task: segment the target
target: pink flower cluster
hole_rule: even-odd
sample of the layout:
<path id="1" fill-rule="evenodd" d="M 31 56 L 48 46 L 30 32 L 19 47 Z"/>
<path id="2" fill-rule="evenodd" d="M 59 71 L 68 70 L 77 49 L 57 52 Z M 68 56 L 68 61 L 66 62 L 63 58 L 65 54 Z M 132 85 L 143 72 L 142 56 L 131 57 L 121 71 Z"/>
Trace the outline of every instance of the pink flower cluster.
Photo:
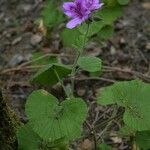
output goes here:
<path id="1" fill-rule="evenodd" d="M 99 0 L 76 0 L 73 2 L 65 2 L 63 5 L 64 12 L 67 16 L 71 18 L 71 19 L 67 24 L 67 28 L 71 29 L 79 25 L 88 19 L 89 19 L 91 13 L 96 10 L 101 8 L 103 6 L 103 2 L 102 4 Z"/>

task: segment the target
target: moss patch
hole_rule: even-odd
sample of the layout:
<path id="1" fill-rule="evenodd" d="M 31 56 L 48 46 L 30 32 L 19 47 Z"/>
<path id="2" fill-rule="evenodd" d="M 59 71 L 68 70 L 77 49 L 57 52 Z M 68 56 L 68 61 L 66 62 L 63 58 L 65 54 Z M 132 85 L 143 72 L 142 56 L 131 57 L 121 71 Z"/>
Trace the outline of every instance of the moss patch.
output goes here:
<path id="1" fill-rule="evenodd" d="M 0 149 L 3 150 L 13 150 L 17 149 L 16 146 L 17 146 L 16 137 L 16 132 L 20 124 L 18 119 L 17 118 L 15 114 L 9 107 L 6 103 L 7 102 L 3 99 L 1 89 L 0 91 Z"/>

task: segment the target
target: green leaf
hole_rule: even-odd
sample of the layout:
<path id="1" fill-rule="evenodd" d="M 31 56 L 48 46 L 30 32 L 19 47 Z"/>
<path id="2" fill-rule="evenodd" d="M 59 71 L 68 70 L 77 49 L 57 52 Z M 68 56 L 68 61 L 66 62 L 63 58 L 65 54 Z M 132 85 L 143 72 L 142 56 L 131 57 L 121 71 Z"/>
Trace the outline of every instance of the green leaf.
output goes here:
<path id="1" fill-rule="evenodd" d="M 128 4 L 130 0 L 117 0 L 120 5 L 127 5 Z"/>
<path id="2" fill-rule="evenodd" d="M 139 131 L 148 130 L 150 129 L 150 91 L 150 84 L 147 84 L 141 81 L 135 80 L 131 81 L 119 82 L 111 86 L 106 89 L 104 88 L 103 92 L 101 95 L 103 96 L 98 97 L 98 103 L 104 103 L 106 99 L 106 104 L 108 104 L 116 103 L 121 106 L 125 107 L 125 111 L 123 119 L 126 125 L 130 127 L 131 129 Z"/>
<path id="3" fill-rule="evenodd" d="M 55 63 L 57 63 L 57 58 L 56 57 L 46 56 L 48 57 L 43 57 L 44 55 L 40 52 L 35 52 L 37 53 L 33 53 L 32 58 L 32 65 L 45 65 Z"/>
<path id="4" fill-rule="evenodd" d="M 41 144 L 42 146 L 42 139 L 34 132 L 29 124 L 25 124 L 27 125 L 22 126 L 17 133 L 18 143 L 19 147 L 17 148 L 20 150 L 38 150 L 40 146 Z"/>
<path id="5" fill-rule="evenodd" d="M 123 12 L 122 14 L 122 10 L 120 6 L 115 6 L 117 7 L 107 8 L 107 7 L 102 9 L 102 10 L 97 13 L 96 15 L 102 19 L 103 24 L 108 25 L 112 25 L 114 21 L 118 18 L 122 16 Z"/>
<path id="6" fill-rule="evenodd" d="M 94 21 L 90 23 L 89 28 L 88 25 L 89 24 L 84 23 L 84 24 L 78 27 L 78 29 L 81 33 L 81 34 L 85 35 L 87 31 L 88 35 L 87 33 L 87 36 L 90 37 L 96 34 L 102 29 L 105 24 L 101 21 L 96 21 L 98 22 Z M 87 28 L 88 29 L 88 33 L 87 30 Z"/>
<path id="7" fill-rule="evenodd" d="M 114 30 L 112 26 L 108 25 L 107 25 L 103 27 L 98 34 L 98 38 L 106 40 L 112 37 L 114 32 Z"/>
<path id="8" fill-rule="evenodd" d="M 126 126 L 124 126 L 119 130 L 119 134 L 123 136 L 129 136 L 127 137 L 134 136 L 136 131 L 132 130 L 132 129 L 125 125 Z"/>
<path id="9" fill-rule="evenodd" d="M 60 12 L 59 11 L 57 8 L 57 6 L 53 3 L 55 2 L 49 1 L 48 1 L 45 6 L 41 14 L 41 15 L 43 19 L 44 25 L 49 28 L 55 27 L 56 26 L 62 22 L 64 21 L 63 14 Z"/>
<path id="10" fill-rule="evenodd" d="M 49 150 L 49 148 L 52 148 L 50 150 L 68 150 L 69 145 L 68 142 L 69 141 L 67 141 L 63 138 L 59 138 L 61 139 L 56 140 L 53 142 L 47 144 L 46 147 L 47 145 L 48 149 Z"/>
<path id="11" fill-rule="evenodd" d="M 150 130 L 150 96 L 150 85 L 148 84 L 143 83 L 139 81 L 135 81 L 130 85 L 131 87 L 128 92 L 134 92 L 134 94 L 132 93 L 127 97 L 126 97 L 125 101 L 125 105 L 124 105 L 126 109 L 124 116 L 124 122 L 131 128 L 138 131 L 149 130 Z"/>
<path id="12" fill-rule="evenodd" d="M 86 44 L 86 43 L 88 40 L 88 34 L 86 37 L 88 27 L 87 24 L 84 24 L 82 25 L 77 28 L 71 30 L 69 29 L 64 29 L 62 33 L 61 32 L 61 36 L 63 43 L 64 46 L 67 47 L 72 48 L 70 47 L 75 48 L 80 51 L 81 50 L 83 49 Z"/>
<path id="13" fill-rule="evenodd" d="M 146 150 L 150 149 L 150 131 L 140 131 L 142 132 L 137 132 L 135 138 L 136 143 L 141 149 Z"/>
<path id="14" fill-rule="evenodd" d="M 76 42 L 79 42 L 77 41 L 79 37 L 80 36 L 82 35 L 76 28 L 71 30 L 69 29 L 67 29 L 65 28 L 61 34 L 61 37 L 64 47 L 70 48 L 74 48 L 72 47 L 76 46 Z"/>
<path id="15" fill-rule="evenodd" d="M 87 30 L 90 26 L 89 27 L 87 23 L 84 23 L 82 24 L 81 25 L 77 27 L 78 31 L 83 35 L 85 35 L 87 32 Z"/>
<path id="16" fill-rule="evenodd" d="M 32 126 L 31 128 L 30 123 L 28 123 L 24 125 L 18 130 L 17 134 L 18 142 L 19 147 L 18 145 L 18 150 L 68 150 L 68 142 L 66 141 L 62 138 L 57 140 L 53 142 L 43 141 L 43 139 L 39 137 L 39 135 L 33 131 Z"/>
<path id="17" fill-rule="evenodd" d="M 98 150 L 112 150 L 112 148 L 108 145 L 104 143 L 102 144 L 100 144 L 98 148 Z"/>
<path id="18" fill-rule="evenodd" d="M 112 7 L 116 7 L 118 5 L 117 0 L 107 0 L 107 6 L 108 8 Z"/>
<path id="19" fill-rule="evenodd" d="M 78 98 L 69 99 L 64 101 L 60 103 L 58 101 L 54 96 L 43 90 L 37 90 L 39 91 L 34 91 L 29 97 L 27 101 L 26 108 L 26 112 L 28 117 L 30 121 L 30 123 L 33 129 L 42 139 L 47 140 L 54 141 L 61 138 L 64 138 L 68 140 L 72 140 L 79 137 L 81 133 L 81 126 L 84 121 L 85 121 L 87 113 L 87 107 L 85 103 L 82 99 Z"/>
<path id="20" fill-rule="evenodd" d="M 89 28 L 88 35 L 89 37 L 93 36 L 93 35 L 98 33 L 104 26 L 105 24 L 104 25 L 103 21 L 96 21 L 98 22 L 93 22 L 91 23 Z"/>
<path id="21" fill-rule="evenodd" d="M 102 64 L 101 59 L 97 58 L 98 57 L 94 57 L 90 56 L 92 57 L 84 56 L 86 57 L 80 57 L 77 63 L 78 63 L 78 64 L 82 69 L 87 71 L 90 72 L 96 72 L 101 70 L 102 68 Z"/>
<path id="22" fill-rule="evenodd" d="M 98 91 L 97 100 L 98 104 L 103 105 L 108 105 L 117 103 L 114 101 L 114 97 L 112 89 L 112 86 L 108 86 L 108 87 L 101 88 L 99 92 Z"/>
<path id="23" fill-rule="evenodd" d="M 86 43 L 88 39 L 87 38 L 86 40 L 84 35 L 80 35 L 76 40 L 74 46 L 79 52 L 83 49 L 86 44 Z"/>
<path id="24" fill-rule="evenodd" d="M 71 72 L 71 69 L 68 67 L 64 65 L 60 64 L 49 64 L 51 65 L 46 65 L 35 74 L 31 80 L 32 83 L 36 83 L 42 85 L 48 85 L 50 86 L 56 84 L 58 81 L 59 83 L 59 80 L 57 76 L 58 73 L 60 79 L 64 79 L 63 78 L 68 76 Z M 57 71 L 57 75 L 56 73 Z"/>

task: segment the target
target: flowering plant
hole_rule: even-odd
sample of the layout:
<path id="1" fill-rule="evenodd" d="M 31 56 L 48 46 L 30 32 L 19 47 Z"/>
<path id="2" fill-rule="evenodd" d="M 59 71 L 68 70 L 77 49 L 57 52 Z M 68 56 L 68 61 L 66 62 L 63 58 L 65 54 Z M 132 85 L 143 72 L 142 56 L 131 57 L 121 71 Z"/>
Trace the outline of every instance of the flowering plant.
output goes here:
<path id="1" fill-rule="evenodd" d="M 87 72 L 95 74 L 102 71 L 102 61 L 100 58 L 92 56 L 83 56 L 85 48 L 88 41 L 96 37 L 102 40 L 109 38 L 112 32 L 112 25 L 115 20 L 122 15 L 121 6 L 129 2 L 125 0 L 105 0 L 102 2 L 98 0 L 76 0 L 72 2 L 63 2 L 63 8 L 64 14 L 68 16 L 71 20 L 67 24 L 60 35 L 64 47 L 68 47 L 73 48 L 76 52 L 74 63 L 70 65 L 61 64 L 56 62 L 51 64 L 49 61 L 32 77 L 32 83 L 34 83 L 45 86 L 52 86 L 58 83 L 60 83 L 63 89 L 65 97 L 63 101 L 44 90 L 37 90 L 29 95 L 26 105 L 26 113 L 29 120 L 27 124 L 20 128 L 17 135 L 18 137 L 19 148 L 26 150 L 68 150 L 71 142 L 77 139 L 83 139 L 87 137 L 93 139 L 94 143 L 93 150 L 102 149 L 112 149 L 104 143 L 106 132 L 115 118 L 121 119 L 121 123 L 123 126 L 118 132 L 131 138 L 132 146 L 137 145 L 141 148 L 150 148 L 148 141 L 150 133 L 150 118 L 147 116 L 150 115 L 150 108 L 149 110 L 150 102 L 149 95 L 150 85 L 138 80 L 119 82 L 104 88 L 100 91 L 96 98 L 98 104 L 103 105 L 111 105 L 111 115 L 109 119 L 99 123 L 99 119 L 94 125 L 89 125 L 86 121 L 88 114 L 88 107 L 86 101 L 81 98 L 76 96 L 75 87 L 75 80 L 79 70 L 81 69 Z M 43 16 L 43 22 L 47 28 L 52 30 L 54 27 L 62 21 L 63 23 L 67 21 L 57 9 L 53 10 L 54 8 L 52 2 L 50 2 L 51 14 L 56 17 L 53 19 L 45 15 L 49 11 L 48 7 L 45 8 Z M 88 133 L 82 131 L 82 126 L 84 122 L 88 127 Z M 148 134 L 146 138 L 145 143 L 139 142 L 145 134 Z M 69 88 L 64 82 L 65 77 L 69 79 Z"/>

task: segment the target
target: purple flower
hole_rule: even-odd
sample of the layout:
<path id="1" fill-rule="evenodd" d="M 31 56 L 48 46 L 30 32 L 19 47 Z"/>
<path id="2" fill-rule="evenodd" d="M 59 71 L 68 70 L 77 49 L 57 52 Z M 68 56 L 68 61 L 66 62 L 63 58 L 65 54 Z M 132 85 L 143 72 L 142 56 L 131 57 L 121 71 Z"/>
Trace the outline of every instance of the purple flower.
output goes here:
<path id="1" fill-rule="evenodd" d="M 79 25 L 83 22 L 89 18 L 90 11 L 87 10 L 83 5 L 83 0 L 75 0 L 75 2 L 68 2 L 64 3 L 63 7 L 64 9 L 64 13 L 69 17 L 73 19 L 67 23 L 67 28 L 70 28 L 71 29 L 77 26 L 78 25 Z"/>
<path id="2" fill-rule="evenodd" d="M 98 9 L 102 7 L 103 5 L 104 4 L 99 2 L 101 1 L 97 0 L 83 0 L 83 4 L 88 10 L 93 11 Z"/>
<path id="3" fill-rule="evenodd" d="M 64 12 L 68 17 L 73 18 L 66 24 L 67 28 L 71 29 L 81 24 L 89 18 L 91 13 L 95 10 L 99 9 L 104 4 L 100 3 L 99 4 L 99 0 L 76 0 L 73 2 L 65 2 L 63 6 Z"/>

